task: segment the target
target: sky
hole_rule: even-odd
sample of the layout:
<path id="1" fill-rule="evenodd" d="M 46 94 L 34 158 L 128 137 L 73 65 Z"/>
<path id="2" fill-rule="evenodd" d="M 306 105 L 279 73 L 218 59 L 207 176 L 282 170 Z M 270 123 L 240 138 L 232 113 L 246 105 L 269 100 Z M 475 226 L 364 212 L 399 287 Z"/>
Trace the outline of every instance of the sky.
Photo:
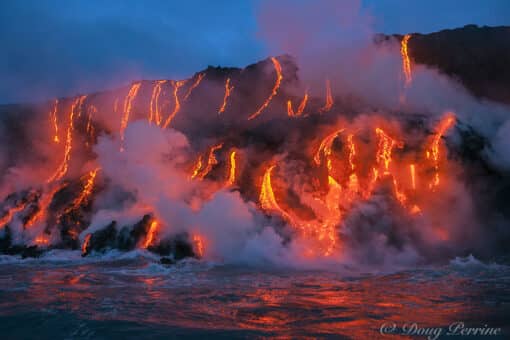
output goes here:
<path id="1" fill-rule="evenodd" d="M 177 1 L 155 0 L 46 0 L 0 1 L 0 104 L 35 101 L 116 87 L 137 79 L 186 78 L 210 65 L 235 66 L 241 67 L 267 57 L 267 48 L 259 33 L 258 11 L 261 0 L 195 0 Z M 371 16 L 374 31 L 386 33 L 430 32 L 472 24 L 495 26 L 510 25 L 510 0 L 360 0 L 362 8 Z"/>

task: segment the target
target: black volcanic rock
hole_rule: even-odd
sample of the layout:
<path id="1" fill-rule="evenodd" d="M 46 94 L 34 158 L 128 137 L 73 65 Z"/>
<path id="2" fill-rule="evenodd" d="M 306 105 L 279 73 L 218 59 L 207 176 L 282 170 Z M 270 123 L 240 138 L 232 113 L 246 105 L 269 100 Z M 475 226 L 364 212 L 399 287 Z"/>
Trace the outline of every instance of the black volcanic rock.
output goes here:
<path id="1" fill-rule="evenodd" d="M 117 245 L 118 249 L 126 251 L 133 250 L 137 245 L 147 234 L 150 228 L 153 217 L 148 214 L 143 216 L 143 218 L 132 227 L 126 226 L 122 228 L 119 234 Z"/>
<path id="2" fill-rule="evenodd" d="M 153 252 L 162 256 L 168 256 L 172 255 L 174 260 L 179 260 L 190 257 L 199 257 L 194 251 L 190 241 L 189 240 L 189 236 L 186 232 L 181 234 L 178 234 L 169 238 L 163 239 L 160 243 L 155 246 L 149 247 L 149 250 Z"/>
<path id="3" fill-rule="evenodd" d="M 408 43 L 410 58 L 415 62 L 433 67 L 450 76 L 457 79 L 476 96 L 506 103 L 510 103 L 510 68 L 508 64 L 510 57 L 510 27 L 505 26 L 495 27 L 479 27 L 475 25 L 468 25 L 462 28 L 444 30 L 428 34 L 414 33 Z M 397 39 L 401 40 L 403 35 L 394 35 Z"/>
<path id="4" fill-rule="evenodd" d="M 95 232 L 90 236 L 90 240 L 87 247 L 82 254 L 84 256 L 88 255 L 92 251 L 102 251 L 107 249 L 111 249 L 115 248 L 116 244 L 117 231 L 116 228 L 116 221 L 112 221 L 108 226 L 103 229 L 99 230 Z"/>

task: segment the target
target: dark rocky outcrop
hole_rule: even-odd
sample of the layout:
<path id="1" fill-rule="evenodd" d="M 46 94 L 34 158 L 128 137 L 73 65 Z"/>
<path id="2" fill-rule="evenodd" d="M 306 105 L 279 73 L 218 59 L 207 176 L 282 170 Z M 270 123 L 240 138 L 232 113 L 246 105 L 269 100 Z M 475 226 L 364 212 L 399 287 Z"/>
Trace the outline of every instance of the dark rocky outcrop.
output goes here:
<path id="1" fill-rule="evenodd" d="M 510 27 L 505 26 L 495 27 L 468 25 L 461 28 L 444 30 L 428 34 L 413 33 L 408 45 L 410 57 L 414 62 L 436 68 L 445 74 L 457 79 L 476 96 L 510 104 L 510 67 L 507 66 L 510 59 Z M 390 36 L 378 36 L 378 40 L 390 39 Z M 402 40 L 403 35 L 394 35 L 397 39 Z"/>

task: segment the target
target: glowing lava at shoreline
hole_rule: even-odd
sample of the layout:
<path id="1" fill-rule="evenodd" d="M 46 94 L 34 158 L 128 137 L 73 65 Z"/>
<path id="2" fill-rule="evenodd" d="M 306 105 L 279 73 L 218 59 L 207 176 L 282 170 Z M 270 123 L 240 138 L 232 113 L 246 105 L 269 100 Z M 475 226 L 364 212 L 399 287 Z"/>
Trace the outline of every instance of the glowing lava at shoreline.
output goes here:
<path id="1" fill-rule="evenodd" d="M 155 237 L 159 227 L 159 224 L 157 220 L 155 220 L 151 222 L 148 233 L 143 245 L 143 248 L 147 249 L 150 245 L 151 246 L 155 239 Z"/>
<path id="2" fill-rule="evenodd" d="M 268 106 L 272 99 L 277 93 L 280 87 L 281 82 L 283 78 L 282 74 L 282 70 L 281 66 L 279 62 L 275 57 L 271 57 L 271 60 L 274 66 L 275 71 L 277 76 L 276 79 L 275 84 L 270 95 L 258 110 L 248 117 L 248 120 L 251 120 L 255 118 L 260 115 L 263 110 Z"/>

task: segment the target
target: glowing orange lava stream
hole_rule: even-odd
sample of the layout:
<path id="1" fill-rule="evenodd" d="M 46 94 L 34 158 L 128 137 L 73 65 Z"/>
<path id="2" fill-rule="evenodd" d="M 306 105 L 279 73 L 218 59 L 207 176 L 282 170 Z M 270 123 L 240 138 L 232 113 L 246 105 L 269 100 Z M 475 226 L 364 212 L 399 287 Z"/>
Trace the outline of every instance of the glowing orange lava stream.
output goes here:
<path id="1" fill-rule="evenodd" d="M 378 147 L 376 157 L 377 162 L 380 163 L 382 162 L 384 165 L 384 174 L 390 174 L 389 168 L 392 158 L 392 152 L 395 146 L 399 147 L 399 148 L 403 147 L 403 143 L 397 141 L 389 136 L 380 128 L 376 128 L 375 131 L 379 139 Z"/>
<path id="2" fill-rule="evenodd" d="M 281 66 L 279 62 L 275 57 L 271 57 L 271 60 L 274 66 L 275 71 L 277 76 L 275 83 L 275 84 L 270 95 L 258 110 L 248 117 L 248 120 L 251 120 L 255 118 L 260 115 L 263 110 L 267 107 L 272 99 L 277 93 L 279 89 L 281 82 L 283 78 L 282 74 L 282 70 Z"/>
<path id="3" fill-rule="evenodd" d="M 16 214 L 17 213 L 23 211 L 28 204 L 29 203 L 24 203 L 26 204 L 21 204 L 14 207 L 10 208 L 4 216 L 0 218 L 0 227 L 2 227 L 2 228 L 8 223 L 9 223 Z"/>
<path id="4" fill-rule="evenodd" d="M 144 243 L 143 246 L 143 248 L 147 249 L 153 243 L 155 239 L 155 237 L 159 227 L 159 224 L 157 220 L 153 220 L 155 221 L 152 221 Z"/>
<path id="5" fill-rule="evenodd" d="M 230 168 L 228 177 L 227 181 L 227 185 L 231 186 L 235 183 L 236 177 L 236 151 L 232 151 L 229 158 L 230 160 Z"/>
<path id="6" fill-rule="evenodd" d="M 411 85 L 412 81 L 412 76 L 411 63 L 408 51 L 408 43 L 412 35 L 406 34 L 402 40 L 401 45 L 402 68 L 404 76 L 405 86 L 405 87 L 409 87 Z"/>
<path id="7" fill-rule="evenodd" d="M 330 153 L 331 155 L 331 149 L 333 141 L 338 137 L 338 135 L 344 131 L 344 129 L 339 129 L 324 138 L 321 143 L 317 151 L 314 156 L 314 162 L 318 167 L 321 163 L 321 156 L 323 153 L 326 157 L 328 164 L 327 163 L 329 171 L 331 167 L 331 165 L 329 158 L 328 160 Z"/>
<path id="8" fill-rule="evenodd" d="M 202 258 L 204 254 L 204 243 L 202 238 L 200 235 L 194 234 L 192 238 L 194 243 L 195 247 L 194 246 L 196 253 L 197 257 Z"/>
<path id="9" fill-rule="evenodd" d="M 141 86 L 140 82 L 132 84 L 132 85 L 126 97 L 125 96 L 124 106 L 124 110 L 123 115 L 121 121 L 120 133 L 121 143 L 123 143 L 124 139 L 124 132 L 128 124 L 131 111 L 132 111 L 132 104 L 137 95 L 138 92 Z M 122 151 L 122 146 L 121 149 Z"/>
<path id="10" fill-rule="evenodd" d="M 433 138 L 430 147 L 426 151 L 426 158 L 432 160 L 435 171 L 434 176 L 432 181 L 429 185 L 429 188 L 433 189 L 433 188 L 438 186 L 440 182 L 439 167 L 439 156 L 440 152 L 439 148 L 439 144 L 442 137 L 455 123 L 456 119 L 454 113 L 447 113 L 441 120 L 437 128 L 436 127 L 436 132 Z"/>
<path id="11" fill-rule="evenodd" d="M 326 100 L 325 104 L 320 110 L 320 112 L 326 112 L 330 111 L 334 103 L 332 96 L 331 86 L 330 81 L 328 78 L 326 81 Z"/>
<path id="12" fill-rule="evenodd" d="M 208 154 L 207 163 L 205 167 L 203 167 L 203 156 L 199 156 L 198 160 L 194 167 L 192 172 L 191 179 L 197 178 L 201 180 L 205 178 L 207 175 L 218 162 L 215 156 L 215 152 L 223 147 L 223 143 L 215 145 L 210 148 Z"/>
<path id="13" fill-rule="evenodd" d="M 277 212 L 288 222 L 292 221 L 292 219 L 289 214 L 288 214 L 282 209 L 280 207 L 277 202 L 272 188 L 271 179 L 272 172 L 276 165 L 272 165 L 267 168 L 264 174 L 260 193 L 259 197 L 259 201 L 263 210 L 268 211 Z"/>
<path id="14" fill-rule="evenodd" d="M 290 100 L 287 101 L 287 113 L 289 117 L 297 117 L 302 115 L 306 106 L 308 99 L 308 94 L 306 91 L 305 94 L 296 112 L 294 112 L 292 105 L 292 101 Z"/>
<path id="15" fill-rule="evenodd" d="M 148 119 L 149 123 L 154 123 L 159 126 L 161 124 L 162 118 L 160 110 L 159 102 L 159 98 L 161 94 L 162 89 L 162 85 L 167 81 L 165 80 L 157 80 L 154 86 L 151 97 L 149 111 L 149 115 Z"/>
<path id="16" fill-rule="evenodd" d="M 193 179 L 197 177 L 199 173 L 202 168 L 203 164 L 203 160 L 201 155 L 200 155 L 194 167 L 192 172 L 191 179 Z"/>
<path id="17" fill-rule="evenodd" d="M 411 186 L 413 190 L 416 190 L 416 175 L 415 164 L 410 164 L 410 170 L 411 182 Z"/>
<path id="18" fill-rule="evenodd" d="M 68 185 L 68 183 L 63 183 L 56 186 L 51 190 L 47 193 L 43 195 L 41 199 L 39 204 L 39 208 L 38 212 L 33 215 L 25 224 L 25 228 L 29 228 L 36 224 L 38 221 L 43 220 L 48 208 L 50 205 L 56 193 Z"/>
<path id="19" fill-rule="evenodd" d="M 80 111 L 86 97 L 85 95 L 76 98 L 72 104 L 70 113 L 69 118 L 69 123 L 67 131 L 64 154 L 64 158 L 62 162 L 55 172 L 47 181 L 48 183 L 54 181 L 59 180 L 65 176 L 68 170 L 69 162 L 71 158 L 72 145 L 72 141 L 74 128 L 74 117 L 76 113 L 75 111 Z"/>
<path id="20" fill-rule="evenodd" d="M 205 73 L 201 73 L 199 74 L 198 74 L 196 79 L 194 83 L 189 88 L 183 100 L 186 101 L 196 87 L 200 86 L 199 85 L 202 81 L 206 74 Z"/>
<path id="21" fill-rule="evenodd" d="M 178 112 L 180 111 L 181 105 L 179 100 L 178 91 L 186 82 L 186 80 L 182 80 L 180 81 L 172 81 L 174 102 L 175 102 L 174 110 L 170 114 L 165 122 L 163 126 L 163 128 L 167 128 Z"/>
<path id="22" fill-rule="evenodd" d="M 215 152 L 223 147 L 223 143 L 220 143 L 220 144 L 212 146 L 209 152 L 208 160 L 206 166 L 202 172 L 199 176 L 200 179 L 203 179 L 212 169 L 214 165 L 218 164 L 218 162 L 215 156 Z"/>
<path id="23" fill-rule="evenodd" d="M 282 209 L 277 202 L 272 188 L 271 179 L 271 174 L 276 165 L 272 165 L 266 169 L 263 177 L 259 200 L 261 207 L 263 210 L 279 214 L 285 221 L 299 230 L 306 237 L 311 237 L 318 242 L 318 246 L 323 252 L 323 256 L 330 256 L 337 245 L 337 240 L 336 227 L 340 221 L 341 217 L 339 206 L 342 191 L 340 186 L 333 177 L 328 176 L 328 180 L 329 190 L 322 204 L 324 208 L 322 212 L 316 211 L 319 215 L 319 219 L 314 221 L 305 221 L 293 216 Z M 311 248 L 308 254 L 313 255 L 315 249 Z"/>
<path id="24" fill-rule="evenodd" d="M 218 114 L 220 114 L 224 112 L 227 104 L 227 101 L 232 92 L 234 88 L 234 86 L 231 86 L 230 83 L 230 78 L 227 78 L 225 85 L 225 91 L 222 104 L 219 110 L 218 109 Z"/>
<path id="25" fill-rule="evenodd" d="M 80 195 L 73 201 L 73 208 L 76 208 L 83 204 L 87 202 L 88 199 L 91 194 L 95 184 L 95 180 L 98 172 L 101 168 L 97 168 L 89 172 L 87 180 Z"/>
<path id="26" fill-rule="evenodd" d="M 55 99 L 55 101 L 53 109 L 50 114 L 50 121 L 52 122 L 54 129 L 54 135 L 53 140 L 55 143 L 59 143 L 60 141 L 59 137 L 58 120 L 58 114 L 57 116 L 58 110 L 58 99 Z"/>
<path id="27" fill-rule="evenodd" d="M 90 243 L 90 241 L 92 234 L 88 234 L 86 235 L 81 248 L 82 255 L 86 254 L 87 253 L 87 249 Z"/>

